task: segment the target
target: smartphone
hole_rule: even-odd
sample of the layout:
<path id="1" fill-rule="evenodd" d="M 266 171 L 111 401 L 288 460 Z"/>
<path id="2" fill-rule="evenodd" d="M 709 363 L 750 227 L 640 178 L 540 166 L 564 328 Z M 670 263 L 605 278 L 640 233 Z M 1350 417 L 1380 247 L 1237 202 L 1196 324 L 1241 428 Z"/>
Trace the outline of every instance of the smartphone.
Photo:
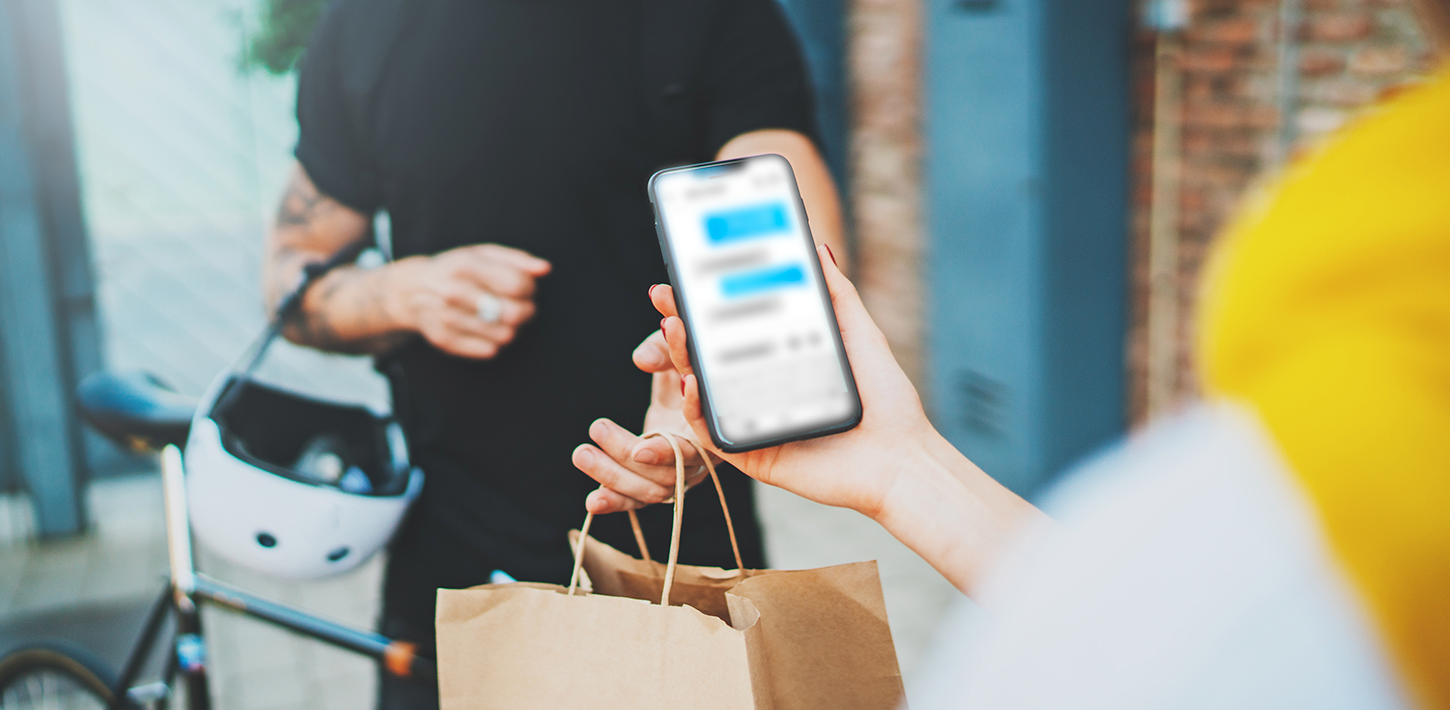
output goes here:
<path id="1" fill-rule="evenodd" d="M 849 430 L 860 422 L 862 408 L 795 179 L 789 161 L 778 155 L 767 155 L 667 169 L 653 175 L 648 185 L 659 238 L 678 308 L 688 334 L 691 363 L 697 375 L 706 422 L 715 445 L 725 452 L 736 453 Z"/>

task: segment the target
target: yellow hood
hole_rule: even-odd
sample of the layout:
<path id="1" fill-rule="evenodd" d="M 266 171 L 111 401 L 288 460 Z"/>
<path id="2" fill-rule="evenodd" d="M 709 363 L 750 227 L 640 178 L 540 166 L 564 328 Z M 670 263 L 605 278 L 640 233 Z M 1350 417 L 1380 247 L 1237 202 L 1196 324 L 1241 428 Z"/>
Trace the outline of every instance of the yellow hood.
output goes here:
<path id="1" fill-rule="evenodd" d="M 1450 709 L 1450 72 L 1379 109 L 1287 172 L 1272 191 L 1260 196 L 1229 230 L 1206 274 L 1197 349 L 1209 396 L 1231 398 L 1255 408 L 1278 442 L 1320 514 L 1327 535 L 1378 624 L 1398 668 L 1421 706 Z"/>

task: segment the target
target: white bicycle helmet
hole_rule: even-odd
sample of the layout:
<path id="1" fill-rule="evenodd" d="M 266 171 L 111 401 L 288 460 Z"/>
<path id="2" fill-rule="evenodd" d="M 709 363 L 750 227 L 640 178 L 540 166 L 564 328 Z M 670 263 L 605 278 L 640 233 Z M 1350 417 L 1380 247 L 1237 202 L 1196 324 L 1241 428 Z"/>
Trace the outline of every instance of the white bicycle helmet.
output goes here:
<path id="1" fill-rule="evenodd" d="M 388 542 L 423 486 L 423 472 L 411 465 L 401 426 L 393 419 L 362 406 L 329 402 L 293 393 L 256 381 L 250 375 L 280 331 L 281 315 L 260 340 L 244 369 L 222 373 L 205 395 L 193 421 L 185 453 L 187 493 L 193 531 L 202 544 L 229 561 L 274 576 L 297 579 L 318 578 L 343 572 L 360 564 Z M 286 315 L 298 302 L 297 296 L 331 264 L 308 271 L 306 280 L 278 311 Z"/>

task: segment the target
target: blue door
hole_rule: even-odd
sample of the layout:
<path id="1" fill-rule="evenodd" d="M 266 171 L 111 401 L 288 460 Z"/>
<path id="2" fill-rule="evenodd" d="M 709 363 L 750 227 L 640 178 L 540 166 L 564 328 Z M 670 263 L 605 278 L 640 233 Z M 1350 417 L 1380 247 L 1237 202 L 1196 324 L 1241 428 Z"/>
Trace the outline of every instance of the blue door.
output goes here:
<path id="1" fill-rule="evenodd" d="M 926 165 L 930 322 L 929 367 L 934 422 L 953 443 L 988 472 L 1021 494 L 1032 496 L 1069 464 L 1121 434 L 1125 421 L 1125 325 L 1126 317 L 1129 1 L 1120 0 L 926 0 Z"/>

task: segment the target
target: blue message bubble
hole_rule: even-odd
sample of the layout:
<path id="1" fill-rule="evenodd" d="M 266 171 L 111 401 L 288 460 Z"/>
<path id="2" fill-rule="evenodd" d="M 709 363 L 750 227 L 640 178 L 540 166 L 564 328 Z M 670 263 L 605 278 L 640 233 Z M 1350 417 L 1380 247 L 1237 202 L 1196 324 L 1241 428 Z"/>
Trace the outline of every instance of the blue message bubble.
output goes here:
<path id="1" fill-rule="evenodd" d="M 805 280 L 804 271 L 800 265 L 781 266 L 742 273 L 722 278 L 721 286 L 724 297 L 735 298 L 803 284 Z"/>
<path id="2" fill-rule="evenodd" d="M 782 203 L 773 203 L 708 215 L 705 219 L 705 231 L 710 241 L 717 244 L 732 241 L 762 236 L 786 231 L 790 228 L 785 208 Z"/>

